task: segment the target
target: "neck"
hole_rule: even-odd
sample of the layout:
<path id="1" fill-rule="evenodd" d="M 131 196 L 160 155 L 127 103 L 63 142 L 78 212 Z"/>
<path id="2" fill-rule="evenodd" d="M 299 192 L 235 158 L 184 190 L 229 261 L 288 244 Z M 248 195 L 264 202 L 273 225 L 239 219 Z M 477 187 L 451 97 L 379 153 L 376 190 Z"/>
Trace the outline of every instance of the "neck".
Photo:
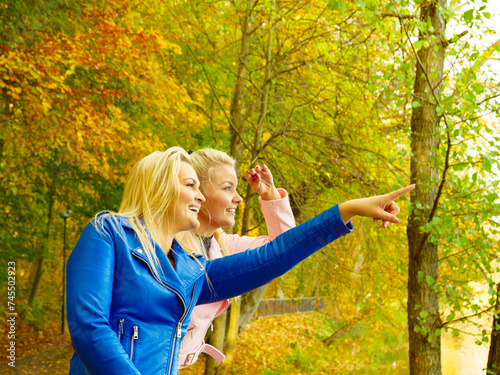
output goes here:
<path id="1" fill-rule="evenodd" d="M 194 232 L 196 235 L 208 237 L 212 236 L 216 231 L 218 228 L 211 227 L 210 224 L 211 223 L 205 223 L 200 220 L 200 225 Z"/>
<path id="2" fill-rule="evenodd" d="M 194 233 L 199 236 L 210 237 L 215 234 L 216 229 L 210 229 L 204 230 L 196 229 L 198 230 L 194 230 Z"/>
<path id="3" fill-rule="evenodd" d="M 168 229 L 166 222 L 163 222 L 161 226 L 161 231 L 157 234 L 161 237 L 157 239 L 157 242 L 165 253 L 168 254 L 172 246 L 174 235 L 169 232 Z"/>
<path id="4" fill-rule="evenodd" d="M 164 252 L 168 254 L 172 246 L 173 240 L 174 237 L 172 236 L 166 235 L 168 236 L 164 236 L 160 239 L 159 239 L 158 243 Z"/>

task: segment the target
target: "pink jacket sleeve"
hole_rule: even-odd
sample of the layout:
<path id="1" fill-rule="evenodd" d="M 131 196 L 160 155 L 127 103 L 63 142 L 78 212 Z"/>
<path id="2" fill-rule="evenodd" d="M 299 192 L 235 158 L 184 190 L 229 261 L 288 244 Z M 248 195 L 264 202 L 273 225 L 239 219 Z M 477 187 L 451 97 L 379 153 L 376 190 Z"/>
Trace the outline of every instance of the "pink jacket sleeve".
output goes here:
<path id="1" fill-rule="evenodd" d="M 241 252 L 261 246 L 271 241 L 279 235 L 291 228 L 295 227 L 295 221 L 287 193 L 284 189 L 278 189 L 282 199 L 272 200 L 263 200 L 259 197 L 261 208 L 266 222 L 268 234 L 267 236 L 252 237 L 233 235 L 226 235 L 225 237 L 228 253 L 233 254 Z"/>

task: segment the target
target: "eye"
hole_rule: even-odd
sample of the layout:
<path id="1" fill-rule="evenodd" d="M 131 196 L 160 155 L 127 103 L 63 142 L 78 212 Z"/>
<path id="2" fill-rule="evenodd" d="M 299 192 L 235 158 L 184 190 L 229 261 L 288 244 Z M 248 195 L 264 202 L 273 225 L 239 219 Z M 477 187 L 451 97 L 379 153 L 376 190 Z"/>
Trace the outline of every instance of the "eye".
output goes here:
<path id="1" fill-rule="evenodd" d="M 193 183 L 189 183 L 185 186 L 192 187 L 192 188 L 196 185 Z"/>
<path id="2" fill-rule="evenodd" d="M 230 186 L 223 188 L 223 190 L 230 191 L 231 191 L 232 187 Z"/>

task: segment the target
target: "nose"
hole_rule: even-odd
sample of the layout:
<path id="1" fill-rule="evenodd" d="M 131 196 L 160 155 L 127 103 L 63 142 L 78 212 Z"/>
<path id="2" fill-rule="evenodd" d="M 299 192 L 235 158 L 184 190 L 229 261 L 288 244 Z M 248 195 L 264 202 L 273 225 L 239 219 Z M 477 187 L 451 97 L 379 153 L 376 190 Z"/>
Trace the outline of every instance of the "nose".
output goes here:
<path id="1" fill-rule="evenodd" d="M 236 194 L 234 198 L 233 199 L 233 203 L 240 204 L 243 200 L 243 199 L 236 191 Z"/>
<path id="2" fill-rule="evenodd" d="M 206 200 L 204 196 L 199 189 L 197 189 L 195 199 L 201 203 L 204 203 Z"/>

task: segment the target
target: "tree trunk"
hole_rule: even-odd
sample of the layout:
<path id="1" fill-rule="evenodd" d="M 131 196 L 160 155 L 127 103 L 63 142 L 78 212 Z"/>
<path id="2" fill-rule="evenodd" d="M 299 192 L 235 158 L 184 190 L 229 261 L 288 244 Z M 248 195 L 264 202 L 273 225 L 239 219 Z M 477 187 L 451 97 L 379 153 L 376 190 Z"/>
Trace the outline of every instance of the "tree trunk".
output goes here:
<path id="1" fill-rule="evenodd" d="M 273 34 L 273 28 L 270 28 L 266 52 L 266 66 L 264 80 L 261 90 L 259 117 L 255 133 L 251 156 L 252 156 L 251 167 L 255 166 L 258 157 L 261 151 L 263 128 L 268 112 L 269 92 L 272 76 L 271 66 L 272 66 L 271 58 Z M 231 365 L 241 324 L 238 323 L 241 318 L 240 310 L 241 308 L 241 299 L 233 299 L 233 304 L 231 308 L 231 317 L 228 332 L 225 343 L 226 359 L 224 363 L 217 371 L 217 375 L 226 375 Z M 245 206 L 242 223 L 241 235 L 248 235 L 250 221 L 251 205 L 250 203 L 254 193 L 250 186 L 248 186 L 245 198 Z M 262 294 L 255 294 L 254 297 L 260 295 L 260 299 L 252 299 L 253 306 L 246 306 L 245 313 L 245 325 L 252 316 L 258 306 L 267 286 L 265 286 L 258 289 L 264 288 Z M 253 9 L 254 2 L 252 1 L 250 5 L 250 16 Z M 246 26 L 250 29 L 250 24 L 247 20 Z M 247 304 L 249 300 L 245 298 L 244 300 Z M 247 314 L 252 310 L 252 315 Z"/>
<path id="2" fill-rule="evenodd" d="M 242 137 L 245 130 L 245 119 L 242 113 L 243 109 L 246 76 L 252 24 L 252 15 L 255 4 L 255 0 L 251 0 L 248 4 L 247 12 L 241 26 L 242 32 L 236 85 L 230 113 L 231 123 L 230 153 L 240 163 L 241 159 L 243 141 Z M 227 312 L 225 312 L 217 318 L 216 318 L 213 325 L 214 329 L 208 340 L 209 344 L 222 351 L 224 348 L 224 344 L 226 333 L 226 328 Z M 217 374 L 217 361 L 208 355 L 204 375 L 213 375 Z M 236 174 L 239 175 L 239 163 L 237 163 L 236 168 Z"/>
<path id="3" fill-rule="evenodd" d="M 438 299 L 433 286 L 438 277 L 438 249 L 420 229 L 430 219 L 432 208 L 437 206 L 438 196 L 439 172 L 436 165 L 437 153 L 439 144 L 438 129 L 440 119 L 436 112 L 443 74 L 443 67 L 445 55 L 445 45 L 444 41 L 445 21 L 440 12 L 446 5 L 446 0 L 426 0 L 420 4 L 421 10 L 420 19 L 424 22 L 430 21 L 434 30 L 433 34 L 437 39 L 437 43 L 430 40 L 428 35 L 421 32 L 418 40 L 429 40 L 430 46 L 421 49 L 418 54 L 413 100 L 419 103 L 414 105 L 411 121 L 412 140 L 411 145 L 412 156 L 411 163 L 411 182 L 417 184 L 411 195 L 412 209 L 407 230 L 409 249 L 408 309 L 410 375 L 428 374 L 437 375 L 441 374 L 441 346 L 440 337 L 436 330 L 441 327 Z M 423 209 L 417 209 L 417 203 L 422 205 Z"/>
<path id="4" fill-rule="evenodd" d="M 230 115 L 231 121 L 231 137 L 230 141 L 231 147 L 230 154 L 239 162 L 241 161 L 242 147 L 243 144 L 242 137 L 245 130 L 245 120 L 242 113 L 243 109 L 246 76 L 252 24 L 252 15 L 255 4 L 255 0 L 251 0 L 248 4 L 247 12 L 241 26 L 242 33 L 239 57 L 239 61 L 237 79 L 234 96 L 232 102 Z M 226 333 L 226 328 L 227 312 L 225 312 L 217 318 L 216 318 L 213 325 L 214 329 L 208 340 L 209 344 L 222 351 L 224 348 L 224 344 Z M 215 375 L 217 372 L 217 361 L 208 355 L 204 375 Z M 236 164 L 236 174 L 239 175 L 239 163 Z"/>
<path id="5" fill-rule="evenodd" d="M 238 324 L 240 315 L 240 311 L 241 297 L 239 296 L 232 299 L 230 314 L 230 318 L 227 337 L 224 348 L 225 355 L 226 357 L 224 362 L 219 365 L 216 372 L 217 375 L 226 375 L 228 372 L 231 366 L 235 351 L 238 334 Z"/>
<path id="6" fill-rule="evenodd" d="M 231 147 L 230 153 L 236 160 L 240 161 L 241 157 L 243 141 L 241 137 L 242 137 L 245 130 L 245 120 L 242 113 L 243 109 L 245 85 L 248 57 L 250 45 L 252 21 L 252 15 L 255 4 L 255 0 L 250 0 L 248 4 L 248 9 L 242 24 L 242 32 L 237 79 L 235 91 L 232 103 L 230 116 L 232 121 L 231 132 L 231 137 L 230 141 Z M 238 163 L 236 172 L 239 176 L 239 165 Z"/>
<path id="7" fill-rule="evenodd" d="M 252 291 L 244 296 L 242 300 L 240 311 L 240 317 L 238 329 L 238 334 L 241 334 L 250 320 L 254 315 L 269 285 L 269 283 L 263 286 Z"/>
<path id="8" fill-rule="evenodd" d="M 221 351 L 224 349 L 224 343 L 226 330 L 227 310 L 214 320 L 213 325 L 214 331 L 210 335 L 207 341 L 207 343 L 215 347 Z M 215 359 L 210 356 L 207 356 L 207 362 L 206 360 L 204 375 L 215 375 L 218 363 Z"/>
<path id="9" fill-rule="evenodd" d="M 494 313 L 494 318 L 493 322 L 491 335 L 490 346 L 488 355 L 487 370 L 488 375 L 500 375 L 500 306 L 499 302 L 500 286 L 500 282 L 497 286 L 497 293 L 495 306 Z"/>
<path id="10" fill-rule="evenodd" d="M 47 250 L 51 227 L 53 218 L 54 200 L 53 196 L 51 196 L 49 202 L 47 221 L 46 233 L 44 235 L 45 240 L 42 244 L 43 247 L 41 256 L 35 259 L 35 265 L 34 270 L 35 274 L 33 283 L 28 300 L 28 305 L 32 308 L 36 298 L 39 287 L 43 274 L 44 254 Z"/>
<path id="11" fill-rule="evenodd" d="M 44 259 L 42 258 L 37 258 L 35 259 L 34 268 L 34 272 L 35 274 L 33 282 L 28 301 L 28 305 L 32 308 L 38 291 L 40 282 L 43 274 L 43 267 Z"/>

